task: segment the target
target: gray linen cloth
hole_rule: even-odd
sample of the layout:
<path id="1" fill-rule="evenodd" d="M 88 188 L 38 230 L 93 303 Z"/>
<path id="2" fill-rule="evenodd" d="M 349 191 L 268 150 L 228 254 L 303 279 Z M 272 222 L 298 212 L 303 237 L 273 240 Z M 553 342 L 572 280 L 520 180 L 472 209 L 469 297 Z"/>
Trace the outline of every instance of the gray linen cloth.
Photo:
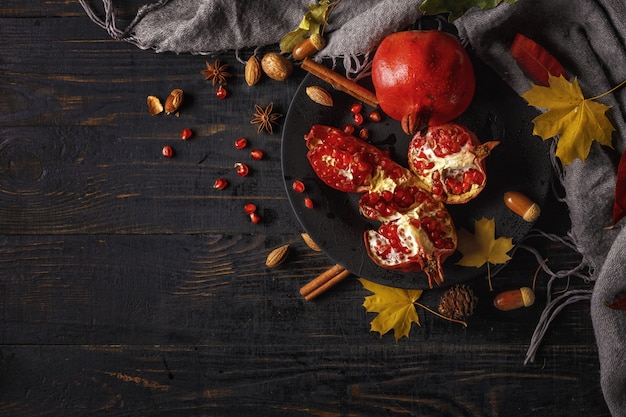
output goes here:
<path id="1" fill-rule="evenodd" d="M 581 266 L 589 269 L 588 280 L 593 282 L 593 291 L 572 291 L 550 302 L 531 344 L 536 346 L 552 317 L 570 302 L 590 299 L 591 315 L 598 346 L 602 388 L 608 407 L 614 417 L 626 417 L 626 312 L 608 309 L 605 305 L 626 289 L 626 231 L 622 229 L 626 218 L 611 229 L 611 212 L 616 176 L 616 161 L 626 146 L 626 87 L 600 100 L 612 107 L 608 114 L 616 130 L 613 137 L 615 150 L 594 144 L 586 162 L 577 161 L 559 171 L 565 190 L 572 226 L 568 237 L 583 257 Z M 487 63 L 520 95 L 532 85 L 508 52 L 515 33 L 520 32 L 546 48 L 577 78 L 586 97 L 591 97 L 606 91 L 626 78 L 626 5 L 623 0 L 520 0 L 512 4 L 503 3 L 491 10 L 471 9 L 454 23 L 462 40 Z M 140 48 L 164 52 L 203 54 L 275 45 L 285 33 L 297 27 L 312 0 L 295 0 L 287 2 L 279 0 L 161 0 L 142 7 L 133 21 L 123 30 L 117 27 L 112 0 L 102 0 L 103 9 L 97 12 L 88 0 L 79 0 L 88 16 L 114 38 L 129 42 Z M 325 57 L 343 60 L 348 72 L 364 72 L 372 52 L 386 34 L 409 27 L 421 17 L 419 6 L 423 0 L 341 0 L 333 10 L 326 32 L 328 44 L 323 52 Z M 527 361 L 534 359 L 534 351 L 529 350 Z"/>

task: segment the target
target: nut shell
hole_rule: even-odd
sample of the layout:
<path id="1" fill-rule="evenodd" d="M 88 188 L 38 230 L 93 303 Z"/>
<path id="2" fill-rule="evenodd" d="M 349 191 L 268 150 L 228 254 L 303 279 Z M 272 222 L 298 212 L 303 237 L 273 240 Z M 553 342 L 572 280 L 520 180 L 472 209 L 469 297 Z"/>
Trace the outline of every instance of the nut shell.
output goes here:
<path id="1" fill-rule="evenodd" d="M 319 252 L 321 252 L 321 249 L 313 240 L 307 233 L 302 233 L 301 236 L 303 240 L 308 247 L 314 251 Z"/>
<path id="2" fill-rule="evenodd" d="M 262 73 L 261 70 L 261 66 L 258 60 L 255 56 L 251 56 L 248 60 L 245 67 L 244 73 L 244 77 L 246 82 L 248 86 L 252 86 L 256 84 L 260 81 Z"/>
<path id="3" fill-rule="evenodd" d="M 179 89 L 174 89 L 167 98 L 164 107 L 166 114 L 170 114 L 175 112 L 179 109 L 182 104 L 184 99 L 184 95 L 183 90 Z"/>
<path id="4" fill-rule="evenodd" d="M 264 55 L 261 61 L 261 66 L 266 75 L 270 78 L 279 81 L 283 81 L 289 77 L 293 71 L 293 64 L 285 57 L 275 52 L 269 52 Z"/>
<path id="5" fill-rule="evenodd" d="M 155 96 L 148 96 L 147 99 L 147 103 L 149 111 L 153 116 L 159 114 L 163 112 L 164 108 L 159 98 Z"/>
<path id="6" fill-rule="evenodd" d="M 289 245 L 283 245 L 271 251 L 268 255 L 266 259 L 265 265 L 270 268 L 275 267 L 283 263 L 286 259 L 289 253 Z"/>

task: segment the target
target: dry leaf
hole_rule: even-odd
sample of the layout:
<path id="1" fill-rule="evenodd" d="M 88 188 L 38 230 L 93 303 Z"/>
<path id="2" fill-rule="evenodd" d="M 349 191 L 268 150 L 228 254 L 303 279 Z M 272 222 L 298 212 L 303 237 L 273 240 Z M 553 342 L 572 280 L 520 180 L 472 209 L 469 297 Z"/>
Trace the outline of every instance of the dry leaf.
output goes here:
<path id="1" fill-rule="evenodd" d="M 538 116 L 533 120 L 534 126 L 533 133 L 545 140 L 558 136 L 556 155 L 563 165 L 568 165 L 576 159 L 585 161 L 593 141 L 595 140 L 602 144 L 612 148 L 611 137 L 614 128 L 604 113 L 612 107 L 593 101 L 600 96 L 589 99 L 585 99 L 576 78 L 571 83 L 563 77 L 556 77 L 549 75 L 549 87 L 533 85 L 531 89 L 522 95 L 532 106 L 547 109 L 545 113 Z"/>
<path id="2" fill-rule="evenodd" d="M 465 229 L 461 229 L 458 234 L 458 244 L 457 249 L 464 255 L 456 264 L 469 267 L 482 267 L 485 263 L 496 264 L 504 264 L 512 258 L 507 254 L 514 246 L 512 243 L 512 238 L 502 237 L 495 239 L 495 223 L 493 219 L 487 219 L 483 217 L 481 220 L 475 221 L 475 231 L 473 235 Z"/>
<path id="3" fill-rule="evenodd" d="M 374 294 L 366 297 L 363 305 L 368 312 L 379 313 L 371 322 L 371 331 L 377 331 L 381 336 L 394 329 L 394 336 L 396 341 L 405 336 L 408 337 L 412 323 L 416 323 L 420 325 L 418 315 L 414 303 L 419 299 L 422 294 L 423 290 L 415 290 L 395 288 L 374 283 L 361 278 L 359 280 L 365 289 L 370 291 Z"/>
<path id="4" fill-rule="evenodd" d="M 626 310 L 626 291 L 620 293 L 613 302 L 605 304 L 610 308 L 616 310 Z"/>
<path id="5" fill-rule="evenodd" d="M 529 38 L 517 32 L 511 45 L 510 50 L 511 54 L 525 73 L 531 77 L 539 84 L 543 86 L 549 86 L 549 74 L 557 77 L 562 75 L 566 78 L 568 78 L 566 71 L 559 61 L 541 46 Z"/>

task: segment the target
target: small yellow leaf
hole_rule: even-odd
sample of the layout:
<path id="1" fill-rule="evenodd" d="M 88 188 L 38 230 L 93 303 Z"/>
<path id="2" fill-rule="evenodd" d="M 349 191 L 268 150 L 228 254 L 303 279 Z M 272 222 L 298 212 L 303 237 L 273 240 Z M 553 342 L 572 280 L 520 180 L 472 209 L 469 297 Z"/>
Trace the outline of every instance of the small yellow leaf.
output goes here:
<path id="1" fill-rule="evenodd" d="M 480 267 L 486 263 L 497 264 L 504 264 L 512 258 L 507 254 L 514 246 L 511 238 L 501 237 L 495 240 L 495 223 L 493 219 L 487 219 L 483 217 L 481 220 L 475 221 L 475 231 L 473 235 L 465 229 L 461 229 L 458 234 L 458 244 L 457 249 L 464 255 L 456 264 L 469 267 Z"/>
<path id="2" fill-rule="evenodd" d="M 396 342 L 404 336 L 408 337 L 412 323 L 420 325 L 419 318 L 414 303 L 419 299 L 422 294 L 423 290 L 415 290 L 390 287 L 379 284 L 360 278 L 359 280 L 365 289 L 368 290 L 374 294 L 366 297 L 363 304 L 367 312 L 379 313 L 371 322 L 371 331 L 377 331 L 381 336 L 393 329 Z"/>
<path id="3" fill-rule="evenodd" d="M 612 148 L 611 138 L 614 128 L 605 114 L 611 107 L 584 97 L 577 79 L 570 82 L 562 76 L 556 77 L 549 75 L 549 87 L 533 85 L 531 89 L 522 95 L 530 105 L 540 108 L 546 109 L 546 112 L 538 116 L 533 120 L 534 126 L 533 133 L 545 140 L 558 136 L 556 155 L 561 161 L 563 165 L 568 165 L 576 159 L 585 161 L 594 140 L 602 144 Z"/>

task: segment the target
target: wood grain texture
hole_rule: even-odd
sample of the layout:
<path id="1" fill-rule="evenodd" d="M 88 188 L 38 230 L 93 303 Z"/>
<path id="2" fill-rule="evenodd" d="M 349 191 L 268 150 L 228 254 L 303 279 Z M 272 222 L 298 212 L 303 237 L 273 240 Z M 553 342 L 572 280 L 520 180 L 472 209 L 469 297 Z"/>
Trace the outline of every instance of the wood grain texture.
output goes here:
<path id="1" fill-rule="evenodd" d="M 13 416 L 362 416 L 608 416 L 599 387 L 599 367 L 588 303 L 569 305 L 552 325 L 534 363 L 522 365 L 530 339 L 546 299 L 546 274 L 538 275 L 535 306 L 505 314 L 494 309 L 485 277 L 470 283 L 481 302 L 467 329 L 418 309 L 422 326 L 413 325 L 410 337 L 395 342 L 392 336 L 370 332 L 371 315 L 361 306 L 367 293 L 353 275 L 310 303 L 297 292 L 303 285 L 335 263 L 325 254 L 310 250 L 300 237 L 301 229 L 287 199 L 280 166 L 280 126 L 275 135 L 258 135 L 250 121 L 254 105 L 275 102 L 275 110 L 284 114 L 305 73 L 299 69 L 283 84 L 266 79 L 251 89 L 243 80 L 243 66 L 231 51 L 219 57 L 237 75 L 228 82 L 229 98 L 217 100 L 214 88 L 198 73 L 212 57 L 152 53 L 109 38 L 105 31 L 89 21 L 76 1 L 6 0 L 0 10 L 0 227 L 0 415 Z M 532 254 L 520 249 L 508 266 L 492 279 L 497 290 L 529 285 L 538 263 Z M 554 270 L 574 268 L 581 259 L 561 243 L 539 238 L 527 242 L 538 249 Z M 182 88 L 187 96 L 178 116 L 150 116 L 145 101 L 149 94 L 164 99 L 173 88 Z M 567 230 L 567 216 L 563 206 L 552 200 L 537 226 L 556 235 Z M 264 259 L 271 250 L 287 243 L 291 248 L 288 260 L 276 268 L 266 268 Z M 114 1 L 122 28 L 143 1 Z M 256 203 L 262 223 L 250 224 L 242 205 Z M 420 299 L 434 309 L 444 289 L 434 289 Z M 250 162 L 251 176 L 238 178 L 232 164 Z M 216 177 L 225 177 L 231 185 L 221 192 L 211 188 Z M 249 160 L 248 150 L 261 148 L 267 157 L 260 161 Z M 244 151 L 233 148 L 235 138 L 248 137 L 250 146 Z M 184 142 L 177 137 L 184 126 L 194 130 L 193 138 Z M 175 149 L 175 158 L 163 159 L 160 151 L 167 143 Z"/>

